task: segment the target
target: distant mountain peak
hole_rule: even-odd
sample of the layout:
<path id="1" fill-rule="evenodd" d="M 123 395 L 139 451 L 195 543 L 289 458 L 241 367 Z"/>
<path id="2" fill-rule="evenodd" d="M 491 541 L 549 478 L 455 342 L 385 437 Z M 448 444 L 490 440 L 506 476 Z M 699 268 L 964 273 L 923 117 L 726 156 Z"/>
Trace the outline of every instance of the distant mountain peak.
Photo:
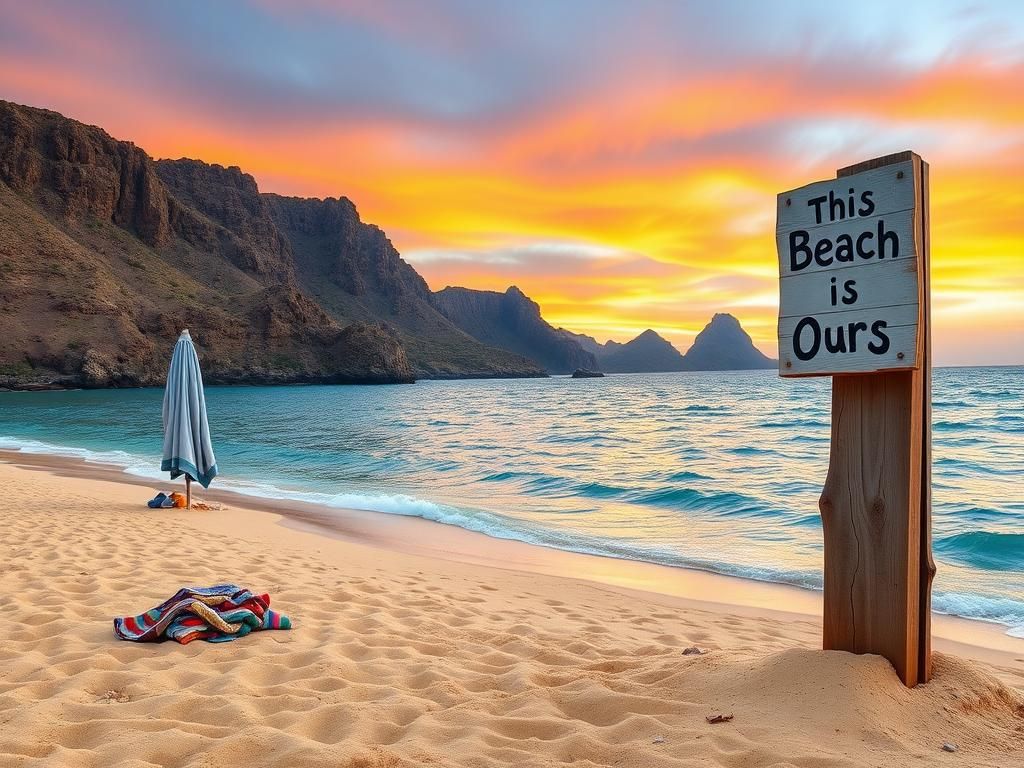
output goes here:
<path id="1" fill-rule="evenodd" d="M 667 340 L 652 329 L 646 329 L 632 340 L 621 344 L 610 340 L 602 346 L 591 337 L 563 331 L 577 340 L 589 351 L 594 353 L 602 370 L 615 373 L 638 372 L 762 369 L 775 367 L 776 363 L 758 351 L 736 317 L 728 313 L 716 313 L 696 338 L 684 356 Z"/>
<path id="2" fill-rule="evenodd" d="M 728 313 L 716 313 L 709 322 L 695 338 L 693 344 L 686 354 L 687 367 L 691 370 L 734 370 L 775 368 L 776 362 L 763 354 L 755 347 L 749 334 L 745 331 L 737 318 Z"/>
<path id="3" fill-rule="evenodd" d="M 664 372 L 685 370 L 684 358 L 673 345 L 652 329 L 647 329 L 633 339 L 621 345 L 614 345 L 610 342 L 605 347 L 606 353 L 598 358 L 603 370 L 610 372 Z"/>

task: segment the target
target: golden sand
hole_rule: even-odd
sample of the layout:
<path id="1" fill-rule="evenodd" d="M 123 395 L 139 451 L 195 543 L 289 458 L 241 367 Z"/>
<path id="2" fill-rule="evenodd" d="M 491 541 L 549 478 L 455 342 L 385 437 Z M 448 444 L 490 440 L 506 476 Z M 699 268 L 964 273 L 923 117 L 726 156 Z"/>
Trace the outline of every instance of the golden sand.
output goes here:
<path id="1" fill-rule="evenodd" d="M 813 616 L 721 604 L 728 591 L 706 596 L 717 603 L 552 574 L 554 554 L 541 553 L 534 568 L 479 562 L 416 553 L 396 545 L 397 532 L 450 533 L 441 525 L 405 521 L 374 524 L 353 513 L 347 538 L 329 537 L 249 508 L 241 497 L 216 496 L 229 507 L 220 511 L 148 510 L 148 487 L 81 476 L 94 470 L 63 471 L 0 465 L 0 766 L 493 766 L 745 766 L 1024 766 L 1024 643 L 980 627 L 976 638 L 1002 638 L 995 648 L 972 643 L 961 625 L 956 643 L 938 637 L 934 681 L 913 690 L 904 689 L 885 659 L 816 650 L 820 628 Z M 257 633 L 232 644 L 132 644 L 114 639 L 111 617 L 142 612 L 184 586 L 227 581 L 272 593 L 273 607 L 293 618 L 295 630 Z M 733 720 L 711 725 L 705 717 L 731 713 Z M 706 653 L 683 655 L 694 644 Z"/>

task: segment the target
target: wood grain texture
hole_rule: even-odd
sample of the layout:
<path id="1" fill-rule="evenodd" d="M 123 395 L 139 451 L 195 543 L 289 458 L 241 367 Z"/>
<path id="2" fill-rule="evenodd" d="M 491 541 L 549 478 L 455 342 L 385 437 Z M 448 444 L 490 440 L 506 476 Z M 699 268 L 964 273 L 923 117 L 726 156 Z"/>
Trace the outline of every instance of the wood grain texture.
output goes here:
<path id="1" fill-rule="evenodd" d="M 919 613 L 921 618 L 919 668 L 919 682 L 928 682 L 932 675 L 931 634 L 931 592 L 936 569 L 932 548 L 931 514 L 932 508 L 932 485 L 931 481 L 932 463 L 932 357 L 930 311 L 930 223 L 929 167 L 928 163 L 921 161 L 920 198 L 919 207 L 921 222 L 920 234 L 922 269 L 921 328 L 919 335 L 922 347 L 922 462 L 920 565 L 922 574 L 920 587 L 921 607 Z"/>
<path id="2" fill-rule="evenodd" d="M 921 266 L 923 278 L 919 284 L 918 355 L 923 364 L 917 370 L 879 373 L 868 376 L 842 375 L 833 377 L 832 436 L 829 471 L 819 503 L 825 541 L 823 647 L 861 653 L 878 653 L 889 659 L 906 686 L 930 679 L 930 591 L 934 565 L 931 558 L 930 505 L 930 328 L 928 282 L 929 237 L 927 203 L 927 165 L 912 154 Z M 878 160 L 840 171 L 853 174 L 874 166 Z"/>
<path id="3" fill-rule="evenodd" d="M 919 309 L 917 302 L 885 307 L 886 312 L 879 312 L 880 308 L 855 306 L 829 313 L 815 316 L 826 318 L 835 323 L 848 323 L 852 321 L 862 321 L 866 322 L 878 317 L 885 317 L 891 321 L 888 327 L 915 326 L 918 321 Z M 804 315 L 800 313 L 779 318 L 778 333 L 780 337 L 792 336 L 796 325 Z"/>
<path id="4" fill-rule="evenodd" d="M 916 372 L 885 372 L 869 376 L 837 376 L 833 378 L 832 435 L 829 470 L 819 503 L 825 542 L 823 647 L 859 653 L 877 653 L 889 658 L 901 679 L 910 687 L 918 682 L 919 571 L 917 565 L 920 523 L 919 484 L 912 479 L 919 477 L 920 453 L 913 450 L 914 435 L 920 436 L 920 419 L 915 417 L 912 394 Z"/>
<path id="5" fill-rule="evenodd" d="M 779 338 L 779 374 L 784 377 L 848 374 L 912 369 L 920 366 L 922 346 L 918 318 L 920 314 L 922 261 L 918 256 L 922 243 L 919 157 L 903 154 L 890 165 L 865 164 L 844 170 L 845 177 L 818 182 L 778 195 L 776 242 L 780 271 Z M 854 323 L 862 329 L 879 329 L 889 340 L 889 345 L 872 330 L 860 337 L 855 349 L 850 336 L 856 332 Z M 859 216 L 864 195 L 870 191 L 874 208 L 869 215 Z M 792 231 L 805 230 L 795 242 L 790 239 Z M 830 194 L 837 198 L 837 210 L 833 211 L 829 199 Z M 855 299 L 853 304 L 841 303 L 844 295 Z M 825 343 L 828 332 L 832 338 L 832 346 Z M 836 261 L 839 254 L 852 261 Z"/>
<path id="6" fill-rule="evenodd" d="M 795 344 L 792 335 L 779 334 L 779 372 L 782 377 L 864 374 L 876 373 L 891 370 L 908 370 L 917 366 L 916 347 L 918 328 L 916 324 L 886 328 L 885 332 L 890 340 L 890 348 L 883 354 L 875 354 L 865 349 L 865 344 L 871 337 L 866 333 L 858 333 L 858 352 L 831 353 L 822 345 L 822 350 L 810 360 L 801 360 L 794 352 Z M 848 334 L 850 318 L 829 323 L 829 333 L 839 333 L 832 327 L 842 325 L 842 333 Z M 806 350 L 810 332 L 804 329 L 800 342 Z M 841 370 L 844 374 L 835 374 Z"/>
<path id="7" fill-rule="evenodd" d="M 855 265 L 834 270 L 791 274 L 780 279 L 780 317 L 798 317 L 845 311 L 853 308 L 866 309 L 905 305 L 917 306 L 919 299 L 919 263 L 917 259 L 907 259 Z M 832 306 L 829 286 L 831 277 L 835 277 L 840 288 L 846 280 L 854 280 L 859 295 L 855 305 L 844 305 Z"/>
<path id="8" fill-rule="evenodd" d="M 920 260 L 913 258 L 856 265 L 835 270 L 791 274 L 780 279 L 780 314 L 778 326 L 780 376 L 787 377 L 830 375 L 841 373 L 868 373 L 886 370 L 907 370 L 920 365 L 919 303 L 921 291 Z M 815 318 L 822 330 L 823 337 L 826 329 L 844 328 L 847 344 L 846 353 L 829 353 L 822 340 L 820 351 L 810 360 L 801 360 L 797 354 L 793 336 L 800 319 L 811 316 Z M 888 350 L 877 355 L 866 345 L 874 338 L 869 334 L 859 333 L 857 349 L 851 351 L 849 341 L 849 323 L 864 322 L 869 329 L 875 320 L 884 321 L 890 342 Z M 842 287 L 847 280 L 855 281 L 858 297 L 856 304 L 832 306 L 830 281 L 836 277 L 838 295 L 842 297 Z M 807 351 L 809 342 L 801 338 L 801 348 Z"/>
<path id="9" fill-rule="evenodd" d="M 825 255 L 825 260 L 833 259 L 833 263 L 823 266 L 815 260 L 802 269 L 793 270 L 789 255 L 789 231 L 776 230 L 776 243 L 779 262 L 780 276 L 818 271 L 828 271 L 856 265 L 881 264 L 894 259 L 914 258 L 917 254 L 913 208 L 907 210 L 881 217 L 875 216 L 827 224 L 807 230 L 811 248 L 823 238 L 835 243 L 841 235 L 849 235 L 854 243 L 863 232 L 871 232 L 872 236 L 865 243 L 865 248 L 877 251 L 877 228 L 880 221 L 884 223 L 885 230 L 895 233 L 899 240 L 899 252 L 894 254 L 887 250 L 885 259 L 874 257 L 867 259 L 855 254 L 855 262 L 834 262 L 835 248 Z"/>
<path id="10" fill-rule="evenodd" d="M 851 180 L 844 177 L 816 182 L 777 195 L 777 231 L 787 231 L 797 228 L 808 228 L 828 223 L 827 215 L 821 223 L 817 221 L 815 206 L 807 204 L 812 198 L 828 195 L 830 191 L 844 200 L 848 197 L 848 190 L 853 186 L 857 201 L 862 190 L 873 190 L 875 209 L 871 215 L 876 217 L 910 209 L 913 205 L 916 192 L 911 177 L 916 161 L 908 159 L 895 164 L 876 168 L 865 168 L 845 175 L 863 174 L 859 179 Z"/>

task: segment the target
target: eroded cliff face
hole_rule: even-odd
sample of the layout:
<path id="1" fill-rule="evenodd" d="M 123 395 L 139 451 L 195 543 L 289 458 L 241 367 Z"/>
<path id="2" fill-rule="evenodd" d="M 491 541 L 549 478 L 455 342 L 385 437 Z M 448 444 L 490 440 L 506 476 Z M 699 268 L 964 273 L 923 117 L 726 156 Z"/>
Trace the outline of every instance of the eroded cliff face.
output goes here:
<path id="1" fill-rule="evenodd" d="M 141 149 L 56 113 L 0 102 L 0 322 L 0 387 L 159 385 L 163 382 L 170 351 L 180 330 L 188 326 L 197 342 L 208 382 L 396 382 L 413 380 L 417 372 L 445 375 L 539 375 L 539 368 L 514 354 L 486 347 L 459 331 L 433 307 L 425 282 L 399 256 L 381 230 L 361 222 L 347 199 L 299 200 L 261 194 L 252 177 L 239 170 L 189 160 L 153 161 Z"/>
<path id="2" fill-rule="evenodd" d="M 176 233 L 196 248 L 221 252 L 234 264 L 263 282 L 290 284 L 294 282 L 293 256 L 289 244 L 271 220 L 268 209 L 252 176 L 235 167 L 212 165 L 195 160 L 157 160 L 155 166 L 157 174 L 172 196 L 173 201 L 182 204 L 175 207 L 174 225 Z"/>
<path id="3" fill-rule="evenodd" d="M 65 118 L 57 113 L 0 102 L 0 180 L 17 193 L 68 221 L 79 222 L 91 217 L 107 221 L 132 232 L 144 243 L 152 247 L 166 246 L 171 240 L 170 206 L 166 192 L 156 174 L 153 162 L 143 151 L 128 142 L 116 141 L 100 130 Z"/>
<path id="4" fill-rule="evenodd" d="M 418 377 L 502 377 L 543 375 L 543 368 L 515 351 L 480 340 L 465 332 L 439 311 L 433 295 L 423 278 L 400 255 L 381 228 L 362 222 L 353 203 L 346 198 L 309 199 L 265 194 L 272 219 L 292 245 L 297 280 L 333 317 L 358 319 L 383 316 L 397 330 Z"/>
<path id="5" fill-rule="evenodd" d="M 307 199 L 264 194 L 269 216 L 296 243 L 295 260 L 297 271 L 312 279 L 326 279 L 352 296 L 361 297 L 376 293 L 397 305 L 404 298 L 425 300 L 429 298 L 430 292 L 425 281 L 403 260 L 380 228 L 361 222 L 354 204 L 346 198 Z"/>
<path id="6" fill-rule="evenodd" d="M 539 305 L 527 297 L 517 287 L 513 286 L 503 293 L 455 287 L 448 287 L 434 294 L 434 300 L 441 312 L 463 330 L 484 343 L 513 351 L 535 361 L 549 373 L 570 373 L 578 369 L 595 370 L 599 367 L 595 356 L 568 334 L 554 328 L 542 318 Z"/>

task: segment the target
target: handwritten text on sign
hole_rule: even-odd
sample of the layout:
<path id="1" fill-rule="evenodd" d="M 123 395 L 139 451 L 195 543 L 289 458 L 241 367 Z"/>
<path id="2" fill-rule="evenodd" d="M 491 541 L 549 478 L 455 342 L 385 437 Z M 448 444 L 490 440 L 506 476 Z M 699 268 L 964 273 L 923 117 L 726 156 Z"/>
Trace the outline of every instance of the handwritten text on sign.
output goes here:
<path id="1" fill-rule="evenodd" d="M 782 376 L 825 375 L 915 368 L 918 364 L 919 278 L 918 246 L 916 233 L 917 185 L 912 160 L 833 180 L 819 182 L 779 195 L 776 236 L 780 268 L 779 360 Z"/>

